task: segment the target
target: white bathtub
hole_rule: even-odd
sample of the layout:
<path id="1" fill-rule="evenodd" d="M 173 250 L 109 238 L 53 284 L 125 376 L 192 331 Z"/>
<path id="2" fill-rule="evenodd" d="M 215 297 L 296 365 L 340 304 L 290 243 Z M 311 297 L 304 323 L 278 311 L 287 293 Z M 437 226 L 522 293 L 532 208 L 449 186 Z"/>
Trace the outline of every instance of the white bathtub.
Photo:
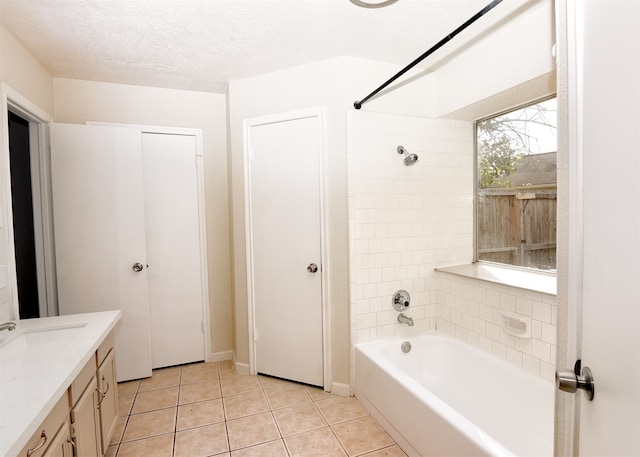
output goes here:
<path id="1" fill-rule="evenodd" d="M 360 344 L 355 347 L 355 395 L 364 406 L 381 424 L 409 456 L 553 456 L 554 385 L 456 339 L 432 334 Z M 412 346 L 410 353 L 401 352 L 401 343 L 408 340 Z"/>

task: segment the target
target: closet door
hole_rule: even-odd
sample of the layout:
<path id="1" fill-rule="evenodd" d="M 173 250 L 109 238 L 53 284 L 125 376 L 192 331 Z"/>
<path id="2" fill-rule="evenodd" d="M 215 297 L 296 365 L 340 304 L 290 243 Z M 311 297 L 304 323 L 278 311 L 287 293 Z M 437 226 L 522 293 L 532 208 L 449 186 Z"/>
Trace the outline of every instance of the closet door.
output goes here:
<path id="1" fill-rule="evenodd" d="M 324 384 L 323 357 L 322 260 L 321 244 L 320 121 L 318 116 L 290 119 L 251 126 L 248 131 L 249 149 L 249 182 L 250 266 L 252 277 L 250 296 L 253 300 L 255 323 L 254 333 L 256 369 L 260 373 L 319 386 Z"/>
<path id="2" fill-rule="evenodd" d="M 52 181 L 56 259 L 60 315 L 122 309 L 122 320 L 116 329 L 115 341 L 118 381 L 151 376 L 150 321 L 147 282 L 147 264 L 142 160 L 141 131 L 137 129 L 99 126 L 52 124 L 50 128 Z"/>
<path id="3" fill-rule="evenodd" d="M 152 359 L 152 367 L 156 368 L 204 360 L 203 307 L 203 298 L 201 266 L 201 253 L 198 211 L 198 198 L 195 136 L 151 133 L 142 133 L 144 180 L 146 236 L 147 247 Z"/>

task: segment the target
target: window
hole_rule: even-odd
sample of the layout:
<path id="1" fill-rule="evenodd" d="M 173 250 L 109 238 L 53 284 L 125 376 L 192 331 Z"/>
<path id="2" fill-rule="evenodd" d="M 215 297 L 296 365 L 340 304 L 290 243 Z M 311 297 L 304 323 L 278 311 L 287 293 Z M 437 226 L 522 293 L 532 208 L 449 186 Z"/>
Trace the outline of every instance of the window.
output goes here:
<path id="1" fill-rule="evenodd" d="M 555 270 L 556 264 L 557 151 L 556 128 L 556 99 L 554 98 L 476 122 L 477 180 L 476 217 L 476 260 L 544 270 Z"/>

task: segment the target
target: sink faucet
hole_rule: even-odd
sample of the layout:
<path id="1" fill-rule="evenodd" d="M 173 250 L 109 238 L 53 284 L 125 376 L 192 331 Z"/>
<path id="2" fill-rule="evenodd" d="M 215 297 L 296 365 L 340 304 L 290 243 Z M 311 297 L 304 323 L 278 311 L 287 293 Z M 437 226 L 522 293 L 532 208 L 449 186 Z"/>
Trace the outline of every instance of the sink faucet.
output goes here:
<path id="1" fill-rule="evenodd" d="M 1 324 L 0 325 L 0 331 L 5 330 L 5 329 L 11 331 L 15 330 L 16 326 L 17 325 L 13 322 L 9 322 Z"/>
<path id="2" fill-rule="evenodd" d="M 400 313 L 397 319 L 399 323 L 405 323 L 410 326 L 413 326 L 414 324 L 413 320 L 412 318 L 407 316 L 403 313 Z"/>

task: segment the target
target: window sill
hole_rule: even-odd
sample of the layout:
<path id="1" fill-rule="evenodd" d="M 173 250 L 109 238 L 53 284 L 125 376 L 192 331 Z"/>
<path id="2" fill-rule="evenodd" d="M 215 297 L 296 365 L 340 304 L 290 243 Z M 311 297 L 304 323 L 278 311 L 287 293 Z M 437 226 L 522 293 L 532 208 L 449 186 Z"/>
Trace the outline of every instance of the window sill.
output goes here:
<path id="1" fill-rule="evenodd" d="M 539 271 L 534 271 L 492 264 L 482 263 L 473 263 L 469 264 L 441 267 L 434 269 L 437 271 L 465 277 L 472 278 L 495 283 L 543 293 L 556 296 L 557 289 L 556 274 Z"/>

